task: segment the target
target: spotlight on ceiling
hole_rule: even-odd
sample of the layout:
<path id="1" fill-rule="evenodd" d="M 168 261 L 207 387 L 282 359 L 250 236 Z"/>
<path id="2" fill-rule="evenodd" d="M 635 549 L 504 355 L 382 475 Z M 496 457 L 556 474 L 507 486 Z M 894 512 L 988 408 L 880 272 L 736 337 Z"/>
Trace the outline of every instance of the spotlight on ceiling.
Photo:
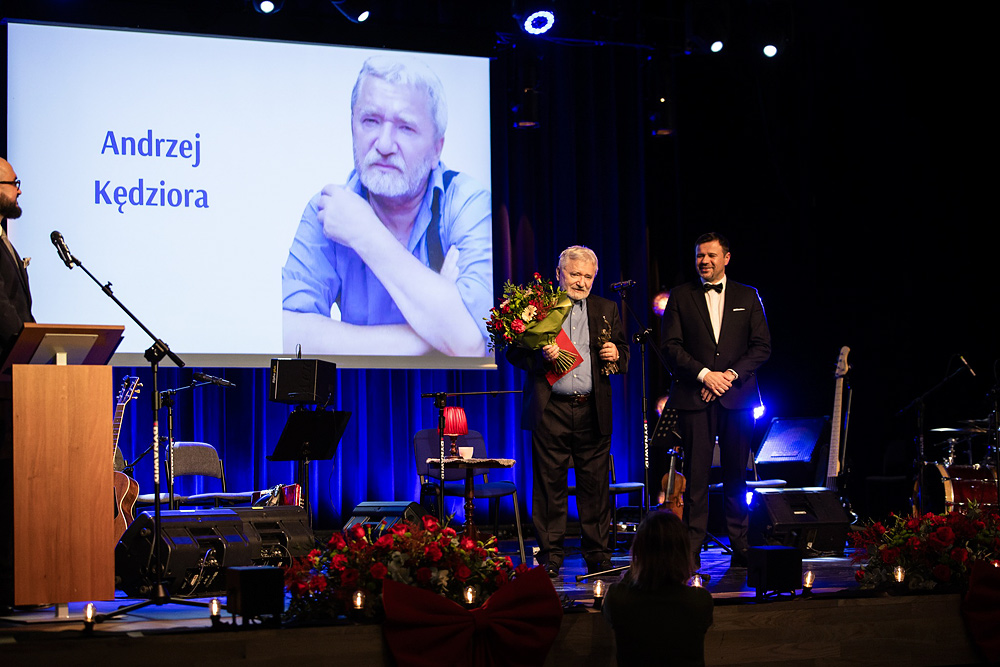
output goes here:
<path id="1" fill-rule="evenodd" d="M 331 0 L 331 4 L 349 21 L 356 24 L 364 22 L 370 17 L 370 12 L 366 9 L 362 9 L 358 2 L 350 2 L 347 0 Z"/>
<path id="2" fill-rule="evenodd" d="M 285 0 L 253 0 L 252 4 L 257 12 L 264 14 L 272 14 L 276 13 L 282 9 Z"/>
<path id="3" fill-rule="evenodd" d="M 772 58 L 776 56 L 778 52 L 778 48 L 772 44 L 766 44 L 762 50 L 764 55 L 769 58 Z"/>
<path id="4" fill-rule="evenodd" d="M 548 32 L 553 26 L 555 22 L 555 15 L 552 11 L 544 10 L 540 10 L 532 13 L 525 18 L 522 25 L 524 31 L 533 35 L 539 35 Z"/>
<path id="5" fill-rule="evenodd" d="M 724 42 L 720 40 L 716 40 L 710 45 L 710 49 L 712 53 L 718 53 L 722 51 L 724 47 Z"/>

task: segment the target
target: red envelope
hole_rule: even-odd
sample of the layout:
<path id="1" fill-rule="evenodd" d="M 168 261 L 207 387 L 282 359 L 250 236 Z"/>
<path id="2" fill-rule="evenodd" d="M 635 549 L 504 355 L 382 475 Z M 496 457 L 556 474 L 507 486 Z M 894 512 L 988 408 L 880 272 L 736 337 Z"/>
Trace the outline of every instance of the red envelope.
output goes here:
<path id="1" fill-rule="evenodd" d="M 573 354 L 575 359 L 571 367 L 564 372 L 557 371 L 554 365 L 547 371 L 546 376 L 550 386 L 577 367 L 583 362 L 582 357 L 564 330 L 560 330 L 556 338 L 555 342 L 561 350 L 567 351 Z"/>

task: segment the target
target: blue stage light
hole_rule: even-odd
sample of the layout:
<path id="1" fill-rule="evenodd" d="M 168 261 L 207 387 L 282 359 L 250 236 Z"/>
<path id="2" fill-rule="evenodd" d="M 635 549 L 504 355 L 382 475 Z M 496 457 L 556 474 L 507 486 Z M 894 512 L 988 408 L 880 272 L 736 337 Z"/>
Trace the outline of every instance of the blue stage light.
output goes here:
<path id="1" fill-rule="evenodd" d="M 759 405 L 753 409 L 753 417 L 755 421 L 761 418 L 765 412 L 765 405 Z"/>
<path id="2" fill-rule="evenodd" d="M 525 31 L 530 34 L 537 35 L 545 33 L 553 27 L 555 20 L 555 16 L 553 12 L 545 10 L 541 10 L 533 13 L 524 20 L 523 27 Z"/>

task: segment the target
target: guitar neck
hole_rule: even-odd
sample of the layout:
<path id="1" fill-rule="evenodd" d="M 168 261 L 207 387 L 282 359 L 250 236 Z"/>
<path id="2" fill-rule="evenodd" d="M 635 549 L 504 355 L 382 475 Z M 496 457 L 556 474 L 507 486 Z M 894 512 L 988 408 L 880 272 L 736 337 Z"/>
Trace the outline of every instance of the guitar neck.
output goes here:
<path id="1" fill-rule="evenodd" d="M 113 420 L 113 436 L 112 451 L 113 457 L 119 441 L 120 429 L 124 414 L 125 404 L 120 402 L 116 407 Z"/>
<path id="2" fill-rule="evenodd" d="M 837 489 L 837 479 L 841 472 L 840 457 L 842 410 L 843 376 L 835 378 L 835 392 L 831 424 L 831 431 L 827 472 L 827 488 Z"/>

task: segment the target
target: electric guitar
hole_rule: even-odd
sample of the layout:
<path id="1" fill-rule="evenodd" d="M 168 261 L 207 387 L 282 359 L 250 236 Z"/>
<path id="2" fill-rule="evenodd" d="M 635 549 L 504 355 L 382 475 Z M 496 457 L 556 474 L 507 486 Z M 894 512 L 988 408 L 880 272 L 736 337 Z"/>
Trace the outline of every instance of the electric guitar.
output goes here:
<path id="1" fill-rule="evenodd" d="M 134 509 L 136 500 L 139 494 L 139 487 L 136 481 L 122 472 L 114 471 L 115 508 L 114 513 L 114 532 L 116 544 L 134 519 Z M 120 430 L 125 408 L 128 402 L 137 395 L 142 385 L 138 377 L 132 377 L 126 376 L 123 381 L 117 399 L 113 422 L 113 461 L 118 452 L 118 445 Z"/>
<path id="2" fill-rule="evenodd" d="M 840 492 L 841 473 L 840 454 L 841 438 L 843 385 L 844 379 L 849 369 L 847 359 L 850 349 L 847 345 L 840 348 L 835 374 L 835 391 L 831 424 L 831 431 L 827 472 L 826 488 Z"/>

